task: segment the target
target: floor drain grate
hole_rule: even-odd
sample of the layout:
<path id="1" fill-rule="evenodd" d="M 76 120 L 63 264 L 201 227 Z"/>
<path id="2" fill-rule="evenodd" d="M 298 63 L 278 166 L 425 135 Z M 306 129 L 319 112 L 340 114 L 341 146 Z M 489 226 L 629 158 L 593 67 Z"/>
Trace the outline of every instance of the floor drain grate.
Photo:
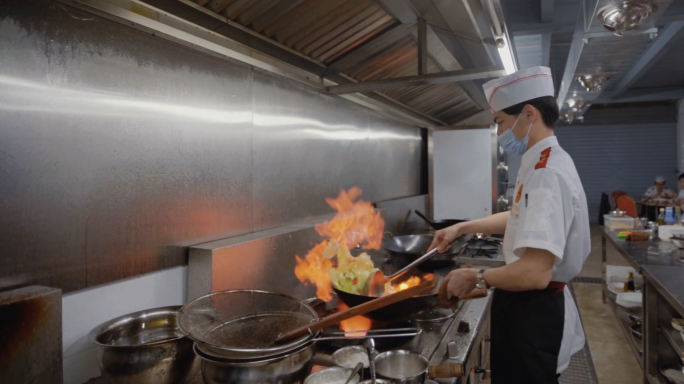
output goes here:
<path id="1" fill-rule="evenodd" d="M 599 284 L 603 283 L 601 278 L 591 277 L 576 277 L 571 281 L 574 283 L 584 283 L 595 284 Z"/>

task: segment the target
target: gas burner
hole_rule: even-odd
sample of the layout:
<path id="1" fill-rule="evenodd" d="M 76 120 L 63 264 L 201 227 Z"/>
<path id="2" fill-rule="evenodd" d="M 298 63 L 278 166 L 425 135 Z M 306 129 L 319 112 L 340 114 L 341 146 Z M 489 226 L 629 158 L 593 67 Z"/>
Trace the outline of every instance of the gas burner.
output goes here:
<path id="1" fill-rule="evenodd" d="M 462 256 L 474 257 L 484 257 L 494 259 L 498 256 L 502 242 L 502 238 L 497 237 L 474 236 L 466 242 L 462 247 L 459 254 Z"/>

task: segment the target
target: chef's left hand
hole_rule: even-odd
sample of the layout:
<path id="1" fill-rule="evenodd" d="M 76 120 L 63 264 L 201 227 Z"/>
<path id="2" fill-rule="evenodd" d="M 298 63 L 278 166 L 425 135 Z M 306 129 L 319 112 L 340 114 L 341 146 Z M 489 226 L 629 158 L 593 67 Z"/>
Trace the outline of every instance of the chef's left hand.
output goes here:
<path id="1" fill-rule="evenodd" d="M 461 297 L 473 291 L 476 287 L 478 270 L 473 268 L 461 268 L 452 271 L 447 275 L 443 284 L 447 284 L 447 299 L 451 299 L 453 297 Z"/>

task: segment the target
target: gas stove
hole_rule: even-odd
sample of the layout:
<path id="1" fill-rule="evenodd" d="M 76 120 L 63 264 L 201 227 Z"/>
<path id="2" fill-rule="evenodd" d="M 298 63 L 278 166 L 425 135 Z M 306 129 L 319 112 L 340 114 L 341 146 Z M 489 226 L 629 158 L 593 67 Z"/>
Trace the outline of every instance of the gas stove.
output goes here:
<path id="1" fill-rule="evenodd" d="M 501 266 L 505 264 L 502 252 L 503 237 L 497 236 L 468 235 L 460 249 L 456 260 L 463 264 L 467 263 L 471 264 L 475 263 L 495 267 Z"/>
<path id="2" fill-rule="evenodd" d="M 464 243 L 460 250 L 459 254 L 460 256 L 475 257 L 481 257 L 494 259 L 501 253 L 502 239 L 498 237 L 484 237 L 473 236 Z"/>

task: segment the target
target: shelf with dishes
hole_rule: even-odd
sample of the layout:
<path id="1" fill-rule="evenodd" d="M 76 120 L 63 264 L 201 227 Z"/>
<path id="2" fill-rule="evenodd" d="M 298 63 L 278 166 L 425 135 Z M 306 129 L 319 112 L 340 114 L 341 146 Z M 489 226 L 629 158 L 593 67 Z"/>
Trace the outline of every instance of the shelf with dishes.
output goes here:
<path id="1" fill-rule="evenodd" d="M 617 319 L 620 326 L 631 349 L 643 370 L 643 341 L 641 325 L 641 307 L 635 306 L 626 308 L 616 303 L 617 295 L 604 284 L 603 289 L 606 295 L 607 301 Z"/>

